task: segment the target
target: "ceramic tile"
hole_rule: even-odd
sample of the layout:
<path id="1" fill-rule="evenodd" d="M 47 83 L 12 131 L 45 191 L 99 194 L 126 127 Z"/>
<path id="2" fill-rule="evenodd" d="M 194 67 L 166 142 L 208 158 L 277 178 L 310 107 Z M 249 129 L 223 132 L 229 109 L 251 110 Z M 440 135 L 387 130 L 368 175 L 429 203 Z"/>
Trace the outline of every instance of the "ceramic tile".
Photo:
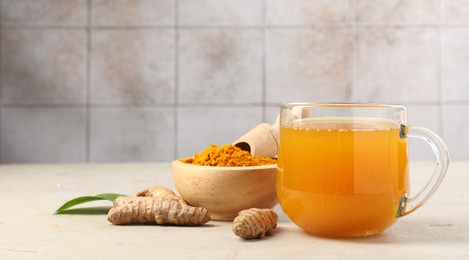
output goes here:
<path id="1" fill-rule="evenodd" d="M 466 47 L 469 46 L 469 28 L 443 28 L 442 45 L 442 83 L 444 91 L 444 97 L 446 101 L 469 101 L 469 74 L 467 69 L 469 66 L 469 49 Z"/>
<path id="2" fill-rule="evenodd" d="M 69 0 L 65 1 L 61 0 L 2 0 L 0 10 L 2 24 L 46 25 L 87 25 L 87 0 Z"/>
<path id="3" fill-rule="evenodd" d="M 355 0 L 356 20 L 359 23 L 438 23 L 438 14 L 439 0 L 405 0 L 401 1 L 369 0 Z"/>
<path id="4" fill-rule="evenodd" d="M 82 162 L 86 162 L 86 110 L 83 108 L 7 108 L 3 107 L 1 111 L 1 124 L 0 139 L 1 145 L 2 163 L 53 163 Z"/>
<path id="5" fill-rule="evenodd" d="M 262 98 L 262 31 L 253 29 L 237 30 L 181 30 L 180 35 L 179 58 L 179 102 L 184 103 L 260 103 Z"/>
<path id="6" fill-rule="evenodd" d="M 246 0 L 230 1 L 208 0 L 179 0 L 179 21 L 181 25 L 262 25 L 262 0 Z"/>
<path id="7" fill-rule="evenodd" d="M 267 32 L 266 55 L 266 66 L 267 102 L 290 102 L 307 101 L 311 102 L 326 101 L 347 101 L 350 83 L 348 62 L 349 58 L 351 40 L 350 33 L 345 30 L 307 30 L 298 29 L 296 30 L 271 30 Z"/>
<path id="8" fill-rule="evenodd" d="M 141 0 L 137 1 L 131 0 L 92 0 L 92 25 L 109 26 L 129 25 L 133 26 L 148 25 L 175 25 L 175 0 Z"/>
<path id="9" fill-rule="evenodd" d="M 469 67 L 469 29 L 464 25 L 469 22 L 469 0 L 416 0 L 394 1 L 346 0 L 335 1 L 317 0 L 242 0 L 238 1 L 194 0 L 0 0 L 1 54 L 0 162 L 82 162 L 86 160 L 86 139 L 90 139 L 90 156 L 92 162 L 134 162 L 167 161 L 199 152 L 211 143 L 221 144 L 231 142 L 261 122 L 274 123 L 281 102 L 298 101 L 324 102 L 341 101 L 403 103 L 409 106 L 409 124 L 426 127 L 440 134 L 447 141 L 453 160 L 469 159 L 466 153 L 469 144 L 468 125 L 460 118 L 469 108 L 464 102 L 469 101 L 469 77 L 464 68 Z M 433 157 L 424 142 L 410 141 L 411 160 L 429 160 Z M 87 33 L 88 7 L 91 12 L 91 57 L 87 56 Z M 90 136 L 86 137 L 86 105 L 88 94 L 91 102 Z M 438 16 L 440 11 L 444 22 L 441 37 L 441 61 L 439 57 Z M 172 27 L 177 20 L 181 26 L 177 35 Z M 352 35 L 350 24 L 357 21 L 356 34 Z M 33 29 L 21 29 L 21 25 L 40 26 Z M 90 78 L 86 79 L 88 61 L 90 66 Z M 370 25 L 400 24 L 396 26 L 369 26 Z M 87 94 L 87 83 L 91 91 Z"/>
<path id="10" fill-rule="evenodd" d="M 68 31 L 58 30 L 2 30 L 2 39 L 2 100 L 3 104 L 81 104 L 86 102 L 86 32 L 81 30 L 72 30 Z"/>
<path id="11" fill-rule="evenodd" d="M 91 109 L 90 130 L 90 162 L 147 162 L 170 161 L 174 159 L 175 151 L 175 135 L 174 108 L 156 107 L 96 107 Z"/>
<path id="12" fill-rule="evenodd" d="M 99 30 L 92 33 L 92 49 L 93 57 L 91 65 L 91 99 L 93 104 L 107 104 L 174 103 L 175 76 L 174 31 L 170 30 Z"/>
<path id="13" fill-rule="evenodd" d="M 469 0 L 440 0 L 442 1 L 442 5 L 443 21 L 445 23 L 465 23 L 469 22 Z"/>
<path id="14" fill-rule="evenodd" d="M 273 125 L 276 122 L 277 118 L 277 117 L 280 113 L 280 103 L 278 104 L 273 104 L 266 106 L 265 111 L 266 117 L 265 122 Z"/>
<path id="15" fill-rule="evenodd" d="M 465 104 L 457 105 L 453 105 L 451 104 L 444 107 L 444 140 L 446 141 L 450 154 L 451 160 L 459 161 L 464 160 L 469 160 L 469 152 L 468 154 L 469 146 L 469 121 L 461 116 L 469 114 L 469 105 Z"/>
<path id="16" fill-rule="evenodd" d="M 310 1 L 306 0 L 266 0 L 266 23 L 270 25 L 304 25 L 317 24 L 346 23 L 351 21 L 352 7 L 352 1 L 348 0 L 333 1 L 321 0 Z"/>
<path id="17" fill-rule="evenodd" d="M 2 147 L 5 145 L 2 145 L 2 131 L 3 133 L 2 126 L 2 112 L 3 114 L 2 110 L 3 110 L 1 106 L 0 107 L 0 163 L 4 162 L 3 161 L 3 154 L 2 156 L 3 151 Z"/>
<path id="18" fill-rule="evenodd" d="M 262 111 L 261 107 L 221 107 L 183 107 L 178 109 L 178 157 L 190 157 L 197 153 L 199 153 L 211 144 L 221 145 L 233 142 L 253 128 L 262 122 Z"/>
<path id="19" fill-rule="evenodd" d="M 359 30 L 357 34 L 356 67 L 356 79 L 353 94 L 353 100 L 367 102 L 394 102 L 425 101 L 429 102 L 438 100 L 438 38 L 437 29 L 429 28 L 384 28 L 380 29 L 367 29 Z"/>

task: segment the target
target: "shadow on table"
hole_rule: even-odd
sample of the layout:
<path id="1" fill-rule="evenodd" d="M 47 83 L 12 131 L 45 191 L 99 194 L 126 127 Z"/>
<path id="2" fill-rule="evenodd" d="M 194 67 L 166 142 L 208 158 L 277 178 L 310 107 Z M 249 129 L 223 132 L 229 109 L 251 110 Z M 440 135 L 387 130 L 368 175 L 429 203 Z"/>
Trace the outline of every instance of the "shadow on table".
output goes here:
<path id="1" fill-rule="evenodd" d="M 412 222 L 400 221 L 388 229 L 381 233 L 373 236 L 360 238 L 340 239 L 343 241 L 354 243 L 375 244 L 397 244 L 428 243 L 432 243 L 436 242 L 441 243 L 459 243 L 457 242 L 467 243 L 467 234 L 466 237 L 460 227 L 448 221 L 437 223 L 428 223 Z"/>

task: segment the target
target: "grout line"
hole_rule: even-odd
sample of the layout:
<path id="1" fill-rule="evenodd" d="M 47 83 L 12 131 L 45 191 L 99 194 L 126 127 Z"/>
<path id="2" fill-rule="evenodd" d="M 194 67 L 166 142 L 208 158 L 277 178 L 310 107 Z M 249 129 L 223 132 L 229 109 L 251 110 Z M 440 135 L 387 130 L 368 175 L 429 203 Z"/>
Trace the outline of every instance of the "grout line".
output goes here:
<path id="1" fill-rule="evenodd" d="M 357 56 L 358 50 L 358 38 L 356 22 L 356 18 L 357 14 L 356 9 L 356 0 L 352 0 L 352 17 L 350 22 L 351 24 L 351 35 L 352 39 L 351 39 L 350 55 L 348 63 L 349 75 L 350 78 L 348 91 L 347 95 L 347 99 L 351 102 L 356 102 L 357 100 L 356 94 L 357 80 L 357 66 L 358 62 L 357 60 L 358 54 Z"/>
<path id="2" fill-rule="evenodd" d="M 437 46 L 437 70 L 439 97 L 439 112 L 438 119 L 439 135 L 443 137 L 445 131 L 444 126 L 445 116 L 444 118 L 445 106 L 445 92 L 443 84 L 443 26 L 442 28 L 443 20 L 443 0 L 439 0 L 438 21 L 439 25 L 437 31 L 438 35 Z"/>
<path id="3" fill-rule="evenodd" d="M 90 151 L 91 143 L 90 139 L 91 129 L 91 105 L 90 107 L 91 99 L 91 63 L 92 55 L 91 46 L 92 42 L 91 21 L 92 9 L 91 4 L 91 0 L 87 0 L 87 26 L 86 30 L 87 36 L 87 51 L 86 74 L 86 93 L 87 91 L 86 100 L 86 117 L 85 150 L 86 148 L 85 157 L 85 161 L 89 163 L 90 161 Z"/>
<path id="4" fill-rule="evenodd" d="M 174 124 L 174 159 L 179 158 L 179 134 L 180 136 L 179 127 L 179 116 L 178 118 L 179 110 L 179 49 L 180 43 L 179 45 L 180 40 L 179 29 L 179 0 L 175 0 L 175 10 L 174 18 L 175 16 L 174 37 L 174 95 L 174 112 L 173 116 Z"/>
<path id="5" fill-rule="evenodd" d="M 40 25 L 18 24 L 2 24 L 3 29 L 8 30 L 22 29 L 37 30 L 81 30 L 90 28 L 93 30 L 155 30 L 174 29 L 195 30 L 205 29 L 209 30 L 226 29 L 235 30 L 258 29 L 347 29 L 352 25 L 358 28 L 412 28 L 429 28 L 440 27 L 469 27 L 469 23 L 463 22 L 445 23 L 441 22 L 433 23 L 358 23 L 354 18 L 352 21 L 344 23 L 317 23 L 313 24 L 271 25 L 264 24 L 260 25 L 178 25 L 111 25 Z M 353 13 L 355 8 L 353 7 Z"/>
<path id="6" fill-rule="evenodd" d="M 174 29 L 175 25 L 88 25 L 39 25 L 17 24 L 6 24 L 3 28 L 10 29 L 20 29 L 41 30 L 45 29 L 50 30 L 81 30 L 90 27 L 94 30 L 134 30 L 139 29 L 143 30 L 166 29 Z M 254 29 L 273 28 L 286 29 L 309 28 L 313 29 L 320 28 L 345 28 L 349 25 L 346 23 L 325 23 L 321 24 L 301 25 L 209 25 L 176 25 L 177 28 L 186 30 L 213 29 L 230 29 L 239 30 Z"/>
<path id="7" fill-rule="evenodd" d="M 267 40 L 266 17 L 266 0 L 261 1 L 262 8 L 261 6 L 262 33 L 261 48 L 262 53 L 261 62 L 262 69 L 261 70 L 262 75 L 261 84 L 261 105 L 262 103 L 261 112 L 261 118 L 262 122 L 267 122 L 267 109 L 266 105 L 267 99 Z"/>
<path id="8" fill-rule="evenodd" d="M 0 165 L 3 161 L 2 152 L 3 143 L 2 132 L 1 130 L 2 126 L 2 118 L 3 111 L 2 107 L 3 85 L 3 71 L 4 73 L 3 64 L 3 44 L 4 40 L 3 27 L 3 22 L 0 16 Z M 1 8 L 3 0 L 0 0 L 0 14 L 1 12 Z"/>
<path id="9" fill-rule="evenodd" d="M 208 108 L 213 107 L 258 107 L 263 105 L 267 107 L 275 106 L 281 104 L 274 102 L 265 102 L 264 104 L 260 103 L 184 103 L 172 104 L 174 103 L 160 104 L 153 103 L 145 104 L 90 104 L 89 107 L 92 108 L 151 108 L 186 107 L 188 108 L 193 107 L 204 107 Z M 88 107 L 88 104 L 4 104 L 0 107 L 7 108 L 84 108 Z M 441 101 L 406 101 L 405 103 L 409 105 L 415 105 L 426 106 L 439 105 Z M 456 105 L 469 105 L 469 101 L 464 101 L 460 100 L 450 101 L 452 100 L 444 102 L 447 104 Z M 385 103 L 399 102 L 403 102 L 396 100 L 392 100 Z"/>
<path id="10" fill-rule="evenodd" d="M 11 30 L 21 29 L 36 30 L 81 30 L 90 28 L 94 30 L 130 30 L 139 29 L 143 30 L 147 29 L 151 30 L 152 29 L 172 29 L 175 27 L 171 25 L 122 25 L 117 26 L 111 25 L 107 26 L 93 25 L 89 24 L 90 18 L 87 18 L 87 25 L 40 25 L 18 24 L 4 24 L 4 28 Z M 91 7 L 88 8 L 91 9 Z"/>
<path id="11" fill-rule="evenodd" d="M 244 107 L 261 106 L 261 103 L 181 103 L 177 104 L 173 103 L 158 103 L 136 104 L 97 104 L 90 104 L 89 107 L 92 108 L 123 108 L 127 107 L 132 108 L 163 108 L 180 106 L 181 107 L 191 107 L 195 106 L 206 107 L 218 107 L 222 106 L 231 107 L 229 106 L 238 107 Z M 47 104 L 5 104 L 1 107 L 12 108 L 86 108 L 89 104 Z"/>

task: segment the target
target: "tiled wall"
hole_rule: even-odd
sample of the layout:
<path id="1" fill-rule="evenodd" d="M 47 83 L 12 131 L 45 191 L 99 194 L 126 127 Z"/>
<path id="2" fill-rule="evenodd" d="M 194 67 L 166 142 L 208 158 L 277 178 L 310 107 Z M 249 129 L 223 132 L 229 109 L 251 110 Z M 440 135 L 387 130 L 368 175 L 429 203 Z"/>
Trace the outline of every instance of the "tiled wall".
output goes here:
<path id="1" fill-rule="evenodd" d="M 166 161 L 196 153 L 211 143 L 222 144 L 231 142 L 259 123 L 274 121 L 280 103 L 288 101 L 332 101 L 400 103 L 409 106 L 409 123 L 431 128 L 446 139 L 454 160 L 469 159 L 469 71 L 469 0 L 145 0 L 0 0 L 1 39 L 0 100 L 0 163 L 58 162 L 143 162 Z M 432 159 L 424 148 L 412 148 L 417 159 Z"/>

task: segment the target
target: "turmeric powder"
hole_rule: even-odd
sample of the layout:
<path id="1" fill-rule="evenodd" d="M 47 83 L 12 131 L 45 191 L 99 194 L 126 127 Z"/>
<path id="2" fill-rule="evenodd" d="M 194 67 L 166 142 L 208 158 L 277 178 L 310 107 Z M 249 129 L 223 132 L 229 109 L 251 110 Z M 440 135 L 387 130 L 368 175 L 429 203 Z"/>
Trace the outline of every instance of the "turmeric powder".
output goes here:
<path id="1" fill-rule="evenodd" d="M 212 143 L 211 146 L 204 150 L 202 153 L 194 155 L 194 158 L 189 158 L 181 159 L 181 161 L 185 163 L 206 166 L 257 166 L 271 164 L 276 164 L 276 159 L 267 157 L 257 156 L 253 156 L 248 152 L 240 149 L 240 148 L 230 144 L 226 144 L 221 146 L 218 146 Z"/>

